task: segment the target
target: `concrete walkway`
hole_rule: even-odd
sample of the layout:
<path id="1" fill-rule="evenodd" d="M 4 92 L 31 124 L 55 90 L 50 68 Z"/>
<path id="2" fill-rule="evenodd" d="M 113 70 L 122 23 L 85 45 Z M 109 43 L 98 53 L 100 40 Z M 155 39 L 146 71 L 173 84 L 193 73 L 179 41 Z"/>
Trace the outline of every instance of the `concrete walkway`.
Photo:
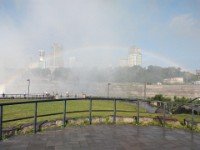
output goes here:
<path id="1" fill-rule="evenodd" d="M 0 150 L 11 150 L 9 149 L 18 150 L 85 150 L 114 150 L 160 150 L 200 150 L 200 134 L 194 133 L 188 131 L 175 129 L 168 129 L 160 127 L 152 126 L 146 126 L 148 127 L 140 126 L 141 127 L 130 125 L 87 125 L 89 126 L 72 127 L 68 127 L 61 129 L 55 129 L 51 131 L 41 132 L 35 135 L 24 135 L 14 136 L 0 143 Z"/>

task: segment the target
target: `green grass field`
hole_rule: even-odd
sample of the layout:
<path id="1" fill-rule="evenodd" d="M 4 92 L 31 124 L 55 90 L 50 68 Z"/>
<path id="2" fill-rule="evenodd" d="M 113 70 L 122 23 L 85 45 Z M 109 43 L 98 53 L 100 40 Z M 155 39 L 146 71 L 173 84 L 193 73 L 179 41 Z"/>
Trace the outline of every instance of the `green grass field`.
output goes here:
<path id="1" fill-rule="evenodd" d="M 4 106 L 3 111 L 3 121 L 8 120 L 19 118 L 27 117 L 30 116 L 34 116 L 34 103 L 32 104 L 23 104 L 7 106 Z M 67 101 L 66 107 L 67 111 L 66 116 L 68 118 L 76 118 L 87 117 L 89 116 L 89 112 L 74 113 L 70 113 L 68 112 L 77 111 L 88 111 L 89 109 L 89 104 L 90 106 L 89 100 L 74 100 L 72 101 Z M 38 115 L 43 115 L 53 113 L 62 113 L 64 110 L 64 101 L 55 101 L 53 102 L 42 102 L 38 103 Z M 111 112 L 92 112 L 92 117 L 99 116 L 104 117 L 109 116 L 114 114 L 113 109 L 114 109 L 114 101 L 107 101 L 93 100 L 92 103 L 92 110 L 112 110 Z M 128 116 L 128 117 L 137 115 L 137 107 L 134 105 L 126 102 L 126 103 L 118 101 L 117 101 L 116 105 L 117 110 L 121 110 L 132 111 L 134 112 L 117 112 L 116 115 L 119 116 Z M 23 124 L 32 122 L 34 121 L 33 117 L 32 119 L 28 119 L 17 121 L 10 122 L 6 123 L 3 123 L 3 128 L 8 127 L 15 126 L 19 126 Z M 185 118 L 190 118 L 191 120 L 191 114 L 179 114 L 175 115 L 166 115 L 166 117 L 175 118 L 179 120 L 182 124 Z M 61 115 L 48 116 L 44 117 L 38 117 L 37 121 L 39 121 L 61 119 L 63 118 L 63 114 L 59 114 Z M 148 113 L 142 108 L 140 108 L 140 116 L 153 117 L 158 116 L 158 115 L 162 116 L 164 114 L 155 114 L 157 113 L 152 114 Z M 25 100 L 0 100 L 0 103 L 14 102 L 18 102 L 27 101 Z M 195 121 L 200 121 L 200 117 L 197 115 L 194 116 Z"/>
<path id="2" fill-rule="evenodd" d="M 25 117 L 32 116 L 34 116 L 34 103 L 32 104 L 23 104 L 7 106 L 4 106 L 3 111 L 3 121 L 8 120 Z M 42 102 L 38 103 L 38 115 L 41 115 L 53 113 L 62 113 L 64 110 L 64 101 L 60 101 L 54 102 L 56 101 L 52 102 Z M 89 100 L 74 100 L 72 101 L 67 101 L 66 107 L 67 111 L 67 112 L 78 111 L 88 111 L 89 109 Z M 136 106 L 121 102 L 117 101 L 116 106 L 117 110 L 136 111 L 134 112 L 117 112 L 117 114 L 115 115 L 122 116 L 135 116 L 137 110 Z M 93 100 L 92 103 L 92 110 L 113 110 L 114 108 L 114 102 L 112 101 L 107 101 Z M 3 127 L 5 127 L 18 126 L 26 123 L 33 122 L 33 119 L 28 119 L 24 120 L 16 121 L 13 122 L 3 123 Z M 67 113 L 66 116 L 68 118 L 74 118 L 87 117 L 89 116 L 89 112 L 86 112 L 82 113 Z M 38 117 L 37 121 L 50 120 L 61 119 L 63 118 L 63 114 L 59 115 L 50 116 L 42 117 Z M 113 115 L 113 111 L 111 112 L 92 112 L 92 116 L 100 116 L 104 117 L 106 116 Z M 1 100 L 0 103 L 13 102 L 23 101 L 25 100 Z M 141 108 L 140 107 L 140 112 L 145 112 L 145 110 Z"/>

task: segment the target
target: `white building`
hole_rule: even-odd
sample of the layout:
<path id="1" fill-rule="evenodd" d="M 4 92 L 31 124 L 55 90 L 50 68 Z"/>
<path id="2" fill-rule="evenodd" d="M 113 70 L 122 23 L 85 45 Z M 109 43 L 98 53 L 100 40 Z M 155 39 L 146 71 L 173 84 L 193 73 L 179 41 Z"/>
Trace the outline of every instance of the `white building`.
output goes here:
<path id="1" fill-rule="evenodd" d="M 45 69 L 46 67 L 45 53 L 43 50 L 39 50 L 39 68 Z"/>
<path id="2" fill-rule="evenodd" d="M 140 48 L 132 47 L 131 46 L 128 58 L 128 66 L 130 67 L 137 66 L 140 65 L 138 66 L 142 65 L 142 58 L 141 49 Z"/>
<path id="3" fill-rule="evenodd" d="M 50 56 L 50 68 L 54 70 L 56 68 L 63 68 L 64 66 L 64 52 L 62 46 L 56 43 L 55 42 L 52 46 L 52 50 Z"/>
<path id="4" fill-rule="evenodd" d="M 163 83 L 170 84 L 183 84 L 184 82 L 184 81 L 183 77 L 175 77 L 173 78 L 168 78 L 163 80 Z"/>
<path id="5" fill-rule="evenodd" d="M 132 47 L 131 46 L 128 57 L 127 59 L 121 59 L 120 62 L 120 67 L 126 67 L 141 66 L 142 64 L 142 55 L 141 50 L 140 48 Z"/>
<path id="6" fill-rule="evenodd" d="M 198 85 L 200 85 L 200 81 L 194 81 L 193 84 Z"/>

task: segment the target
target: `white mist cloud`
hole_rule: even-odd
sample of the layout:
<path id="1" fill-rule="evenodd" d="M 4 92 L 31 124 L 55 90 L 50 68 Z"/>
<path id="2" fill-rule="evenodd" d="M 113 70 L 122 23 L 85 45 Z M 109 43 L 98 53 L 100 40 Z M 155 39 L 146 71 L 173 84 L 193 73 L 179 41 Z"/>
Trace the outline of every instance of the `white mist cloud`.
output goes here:
<path id="1" fill-rule="evenodd" d="M 52 43 L 57 42 L 61 43 L 65 49 L 76 47 L 81 47 L 87 45 L 92 45 L 105 43 L 114 44 L 118 42 L 118 34 L 115 30 L 114 26 L 117 21 L 117 13 L 115 14 L 114 10 L 112 5 L 105 1 L 93 1 L 89 0 L 79 1 L 63 0 L 55 1 L 51 0 L 49 1 L 31 0 L 29 1 L 15 1 L 11 2 L 10 6 L 4 6 L 8 9 L 11 9 L 6 12 L 0 14 L 0 38 L 1 42 L 0 47 L 2 53 L 0 57 L 1 62 L 7 66 L 15 68 L 15 67 L 19 66 L 23 67 L 24 63 L 28 63 L 29 55 L 34 55 L 38 53 L 38 49 L 43 48 L 49 50 Z"/>
<path id="2" fill-rule="evenodd" d="M 48 1 L 48 5 L 46 1 L 30 1 L 29 6 L 29 11 L 27 12 L 26 21 L 24 24 L 25 35 L 31 40 L 39 42 L 40 41 L 44 43 L 48 41 L 52 41 L 57 40 L 62 42 L 65 47 L 74 47 L 92 44 L 110 43 L 117 42 L 118 37 L 114 27 L 117 20 L 116 14 L 112 13 L 113 10 L 112 5 L 104 5 L 104 1 L 92 1 L 88 0 L 80 1 L 58 0 L 60 1 Z"/>
<path id="3" fill-rule="evenodd" d="M 160 54 L 164 56 L 169 57 L 171 62 L 177 61 L 185 66 L 199 67 L 199 46 L 200 33 L 199 0 L 189 1 L 184 1 L 170 0 L 166 1 L 154 0 L 149 1 L 143 0 L 53 0 L 0 0 L 0 83 L 5 78 L 11 78 L 6 73 L 9 68 L 19 69 L 27 67 L 32 60 L 38 60 L 38 50 L 43 49 L 47 54 L 50 50 L 53 43 L 56 42 L 60 44 L 64 47 L 66 59 L 68 62 L 70 57 L 76 57 L 76 64 L 83 68 L 87 66 L 95 67 L 103 67 L 118 64 L 119 59 L 127 57 L 130 46 L 134 45 L 143 49 L 151 50 L 153 54 Z M 163 59 L 157 59 L 154 57 L 145 55 L 144 62 L 148 59 L 146 66 L 153 64 L 162 64 Z M 170 64 L 170 61 L 165 61 L 166 65 Z"/>
<path id="4" fill-rule="evenodd" d="M 131 1 L 109 0 L 53 0 L 17 0 L 9 2 L 7 5 L 6 1 L 0 2 L 0 7 L 5 11 L 0 11 L 0 38 L 1 42 L 0 47 L 2 53 L 0 61 L 5 60 L 9 66 L 24 66 L 30 62 L 30 57 L 34 56 L 38 57 L 38 49 L 44 49 L 47 53 L 51 48 L 52 43 L 57 42 L 62 45 L 67 52 L 77 47 L 81 53 L 81 57 L 87 66 L 93 63 L 93 65 L 104 64 L 108 64 L 114 61 L 116 62 L 120 55 L 124 55 L 121 58 L 128 53 L 128 49 L 131 45 L 135 45 L 138 47 L 151 49 L 156 52 L 162 52 L 169 48 L 169 44 L 168 39 L 172 39 L 176 42 L 176 39 L 189 36 L 195 40 L 199 39 L 200 27 L 198 19 L 194 17 L 192 13 L 188 13 L 168 16 L 168 12 L 166 11 L 174 2 L 173 0 L 162 2 L 155 0 L 149 2 L 143 1 Z M 103 49 L 95 48 L 104 45 L 113 45 L 117 47 L 126 47 L 127 49 L 120 50 L 115 47 L 111 49 L 101 48 Z M 94 50 L 83 48 L 88 46 L 89 47 L 94 47 Z M 67 57 L 78 57 L 73 54 Z M 171 18 L 170 22 L 167 24 L 168 18 Z M 169 53 L 168 51 L 162 54 Z M 90 60 L 87 60 L 89 56 Z"/>
<path id="5" fill-rule="evenodd" d="M 23 38 L 19 30 L 17 28 L 16 30 L 15 24 L 10 17 L 6 16 L 5 15 L 4 20 L 1 20 L 0 18 L 0 84 L 9 78 L 9 76 L 13 76 L 14 75 L 17 68 L 20 68 L 26 64 L 26 58 L 24 54 L 25 50 L 25 47 Z"/>
<path id="6" fill-rule="evenodd" d="M 87 0 L 80 1 L 62 0 L 55 1 L 53 0 L 44 1 L 38 0 L 31 0 L 27 1 L 23 0 L 17 1 L 1 1 L 0 4 L 1 11 L 0 12 L 0 40 L 1 42 L 0 47 L 1 51 L 0 60 L 0 68 L 1 76 L 0 74 L 1 81 L 8 77 L 6 72 L 8 68 L 13 69 L 13 75 L 15 69 L 26 68 L 31 62 L 31 57 L 38 57 L 38 49 L 44 49 L 47 53 L 51 48 L 52 43 L 57 42 L 63 45 L 64 49 L 69 50 L 75 48 L 80 48 L 82 60 L 78 60 L 82 66 L 95 65 L 102 65 L 106 66 L 110 63 L 109 60 L 114 59 L 108 50 L 109 49 L 85 49 L 81 48 L 86 46 L 107 45 L 117 45 L 124 34 L 124 32 L 119 32 L 122 24 L 127 28 L 128 26 L 131 30 L 134 26 L 129 25 L 129 19 L 121 15 L 119 5 L 114 1 L 105 1 L 99 0 L 95 1 Z M 79 55 L 78 51 L 75 55 Z"/>

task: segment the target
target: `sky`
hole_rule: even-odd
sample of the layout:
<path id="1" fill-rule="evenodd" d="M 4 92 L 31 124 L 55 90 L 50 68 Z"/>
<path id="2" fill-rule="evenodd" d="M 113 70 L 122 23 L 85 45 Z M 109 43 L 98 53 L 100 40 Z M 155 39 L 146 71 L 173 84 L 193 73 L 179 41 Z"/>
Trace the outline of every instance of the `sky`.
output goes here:
<path id="1" fill-rule="evenodd" d="M 156 65 L 166 67 L 171 66 L 180 67 L 185 70 L 194 70 L 200 68 L 200 0 L 72 0 L 0 0 L 0 72 L 5 71 L 5 68 L 19 68 L 24 67 L 37 59 L 39 54 L 38 50 L 43 49 L 47 54 L 51 49 L 52 44 L 56 42 L 62 45 L 65 51 L 66 67 L 70 58 L 76 58 L 77 63 L 83 67 L 88 66 L 96 67 L 119 66 L 119 60 L 128 57 L 128 52 L 131 46 L 135 46 L 142 49 L 143 59 L 143 66 Z"/>

